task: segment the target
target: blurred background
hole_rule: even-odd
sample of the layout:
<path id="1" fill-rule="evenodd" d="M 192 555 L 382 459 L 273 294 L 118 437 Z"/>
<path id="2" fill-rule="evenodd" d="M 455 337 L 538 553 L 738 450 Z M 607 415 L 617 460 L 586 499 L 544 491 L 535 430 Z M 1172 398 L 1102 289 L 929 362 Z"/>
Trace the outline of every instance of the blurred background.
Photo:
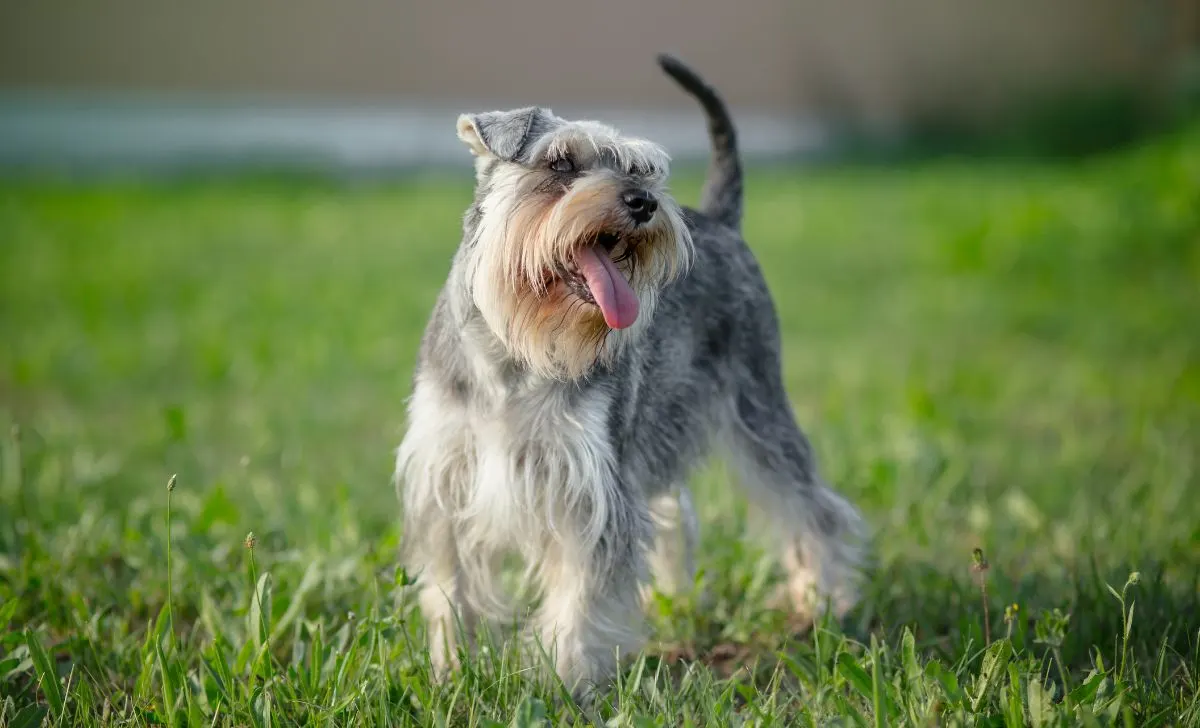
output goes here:
<path id="1" fill-rule="evenodd" d="M 1168 447 L 1178 481 L 1156 481 L 1153 501 L 1166 514 L 1193 479 L 1188 448 L 1173 448 L 1200 420 L 1200 372 L 1194 322 L 1200 303 L 1200 0 L 669 0 L 563 4 L 555 1 L 215 0 L 190 3 L 108 0 L 102 3 L 0 2 L 0 410 L 61 450 L 63 484 L 90 472 L 99 502 L 118 503 L 167 469 L 188 471 L 208 498 L 262 466 L 260 487 L 236 490 L 240 522 L 269 514 L 285 534 L 310 515 L 323 524 L 334 482 L 354 506 L 354 522 L 381 539 L 395 537 L 389 457 L 404 428 L 403 407 L 420 333 L 459 239 L 461 215 L 470 198 L 471 159 L 452 129 L 459 112 L 541 104 L 569 117 L 597 117 L 664 144 L 677 161 L 673 187 L 685 205 L 696 199 L 709 146 L 696 104 L 658 71 L 654 55 L 669 50 L 691 63 L 729 99 L 749 166 L 746 231 L 781 308 L 788 384 L 802 421 L 818 431 L 832 478 L 868 508 L 896 514 L 931 486 L 928 462 L 957 462 L 966 470 L 942 484 L 944 500 L 986 510 L 937 512 L 942 536 L 1017 528 L 1022 521 L 978 519 L 1012 488 L 1035 488 L 1048 467 L 1068 483 L 1096 481 L 1105 461 L 1121 486 L 1040 490 L 1032 504 L 1086 521 L 1090 512 L 1124 512 L 1113 500 L 1079 506 L 1077 497 L 1141 498 L 1125 472 L 1142 447 Z M 270 503 L 300 482 L 315 490 L 299 511 L 273 511 Z M 1080 418 L 1105 423 L 1074 450 L 1055 449 Z M 1008 461 L 1017 448 L 1033 448 L 1040 457 Z M 935 561 L 948 552 L 933 541 L 926 555 Z M 67 496 L 67 511 L 91 506 Z"/>
<path id="2" fill-rule="evenodd" d="M 670 185 L 684 205 L 697 201 L 708 147 L 701 111 L 656 68 L 656 53 L 675 52 L 711 81 L 731 104 L 748 168 L 745 237 L 761 262 L 780 315 L 787 389 L 828 481 L 861 507 L 876 537 L 872 575 L 847 630 L 895 642 L 912 625 L 923 653 L 968 666 L 985 638 L 975 606 L 989 599 L 995 635 L 1013 603 L 1029 618 L 1060 608 L 1072 615 L 1059 655 L 1075 682 L 1090 681 L 1094 655 L 1129 648 L 1155 694 L 1141 693 L 1137 725 L 1196 708 L 1193 664 L 1200 593 L 1200 335 L 1200 0 L 492 0 L 93 0 L 0 0 L 0 601 L 15 626 L 43 633 L 70 688 L 63 724 L 105 722 L 111 695 L 116 723 L 159 701 L 142 634 L 174 589 L 182 670 L 200 675 L 200 650 L 238 666 L 255 638 L 244 617 L 254 579 L 245 579 L 245 533 L 259 536 L 250 564 L 273 578 L 280 665 L 307 663 L 301 623 L 342 635 L 388 619 L 400 526 L 391 473 L 419 338 L 459 240 L 472 182 L 471 158 L 453 131 L 458 113 L 539 103 L 569 117 L 595 116 L 663 144 L 677 161 Z M 768 605 L 772 551 L 751 548 L 753 512 L 717 462 L 696 476 L 705 607 L 675 604 L 652 615 L 662 651 L 732 664 L 798 647 Z M 352 713 L 385 705 L 420 666 L 395 640 L 391 653 L 356 657 L 353 669 L 321 669 L 328 690 L 274 703 L 296 723 L 362 724 Z M 1101 580 L 1120 586 L 1135 568 L 1143 575 L 1132 639 Z M 822 724 L 842 710 L 840 692 L 806 682 L 794 705 Z M 0 725 L 8 695 L 33 699 L 29 661 L 0 676 Z M 974 547 L 987 551 L 989 583 L 983 596 L 968 567 Z M 259 690 L 245 681 L 235 721 L 245 725 Z M 0 624 L 0 666 L 10 645 L 27 639 Z M 188 722 L 217 725 L 212 703 Z M 444 710 L 464 710 L 448 690 Z M 166 482 L 178 483 L 165 514 Z"/>
<path id="3" fill-rule="evenodd" d="M 1197 89 L 1196 48 L 1200 35 L 1198 0 L 910 0 L 900 3 L 883 0 L 674 0 L 560 4 L 551 0 L 516 0 L 507 3 L 274 0 L 165 4 L 148 0 L 109 0 L 103 3 L 9 2 L 0 7 L 0 164 L 70 167 L 286 164 L 368 170 L 462 163 L 461 149 L 451 130 L 458 111 L 540 103 L 568 115 L 596 115 L 666 143 L 680 160 L 702 158 L 706 147 L 701 121 L 688 100 L 657 72 L 653 55 L 664 50 L 681 55 L 713 80 L 734 107 L 748 156 L 773 161 L 851 151 L 981 150 L 1027 153 L 1086 153 L 1127 141 L 1173 118 Z"/>

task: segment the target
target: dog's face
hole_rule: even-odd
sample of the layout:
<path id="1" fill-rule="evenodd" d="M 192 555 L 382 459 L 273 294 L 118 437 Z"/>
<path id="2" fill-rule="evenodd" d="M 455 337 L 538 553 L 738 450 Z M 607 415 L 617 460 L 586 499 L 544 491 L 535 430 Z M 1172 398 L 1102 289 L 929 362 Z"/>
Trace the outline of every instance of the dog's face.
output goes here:
<path id="1" fill-rule="evenodd" d="M 594 122 L 568 122 L 539 107 L 463 116 L 458 119 L 458 134 L 476 156 L 477 205 L 468 221 L 462 256 L 472 297 L 491 329 L 513 356 L 543 375 L 572 379 L 586 373 L 601 357 L 615 350 L 622 338 L 635 335 L 650 319 L 658 290 L 682 270 L 690 259 L 692 243 L 677 203 L 667 193 L 668 158 L 664 150 L 650 142 L 620 136 L 616 130 Z"/>

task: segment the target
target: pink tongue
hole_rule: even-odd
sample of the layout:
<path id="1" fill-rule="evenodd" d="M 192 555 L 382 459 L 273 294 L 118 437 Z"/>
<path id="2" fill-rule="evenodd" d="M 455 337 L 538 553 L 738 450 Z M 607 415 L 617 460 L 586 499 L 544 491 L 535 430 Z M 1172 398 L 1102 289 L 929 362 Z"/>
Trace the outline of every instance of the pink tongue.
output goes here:
<path id="1" fill-rule="evenodd" d="M 631 326 L 637 318 L 639 304 L 634 291 L 603 249 L 596 247 L 589 247 L 580 251 L 577 260 L 578 267 L 586 281 L 594 299 L 601 310 L 607 325 L 614 329 L 622 329 Z"/>

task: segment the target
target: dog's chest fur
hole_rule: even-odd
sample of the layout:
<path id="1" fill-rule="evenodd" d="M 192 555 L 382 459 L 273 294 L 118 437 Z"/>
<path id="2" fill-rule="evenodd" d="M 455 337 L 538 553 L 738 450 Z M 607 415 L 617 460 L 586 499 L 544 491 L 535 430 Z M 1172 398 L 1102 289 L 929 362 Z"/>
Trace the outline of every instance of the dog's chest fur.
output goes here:
<path id="1" fill-rule="evenodd" d="M 420 376 L 412 402 L 412 420 L 425 431 L 414 433 L 409 466 L 445 471 L 433 479 L 440 492 L 433 494 L 442 509 L 451 511 L 462 549 L 475 549 L 478 555 L 517 548 L 532 556 L 551 541 L 559 541 L 564 534 L 588 544 L 600 538 L 616 470 L 615 453 L 607 431 L 611 399 L 604 388 L 558 382 L 526 375 L 500 357 L 488 335 L 471 323 L 461 327 L 440 327 L 429 353 L 440 360 Z"/>

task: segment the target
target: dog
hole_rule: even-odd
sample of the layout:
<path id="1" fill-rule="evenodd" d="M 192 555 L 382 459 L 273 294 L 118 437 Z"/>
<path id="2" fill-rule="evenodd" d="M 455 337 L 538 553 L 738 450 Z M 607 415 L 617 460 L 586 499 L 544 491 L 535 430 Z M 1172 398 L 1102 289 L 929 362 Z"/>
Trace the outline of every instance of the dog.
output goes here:
<path id="1" fill-rule="evenodd" d="M 663 71 L 699 102 L 707 117 L 712 157 L 698 209 L 682 207 L 668 192 L 669 157 L 662 147 L 599 122 L 567 120 L 540 106 L 467 114 L 457 119 L 457 134 L 474 156 L 476 191 L 463 220 L 463 237 L 423 335 L 407 407 L 408 429 L 397 451 L 395 482 L 403 506 L 403 564 L 414 577 L 433 668 L 440 678 L 457 668 L 482 622 L 509 614 L 509 601 L 494 579 L 502 556 L 518 554 L 542 594 L 528 627 L 573 695 L 585 695 L 616 675 L 622 655 L 636 654 L 645 643 L 643 605 L 648 583 L 669 593 L 694 584 L 695 514 L 686 484 L 691 471 L 715 448 L 724 448 L 751 497 L 776 524 L 787 592 L 797 613 L 811 621 L 828 609 L 841 618 L 859 594 L 861 515 L 821 480 L 809 441 L 798 426 L 784 389 L 778 317 L 759 265 L 741 234 L 743 178 L 734 125 L 720 95 L 682 61 L 666 54 L 657 58 Z"/>

